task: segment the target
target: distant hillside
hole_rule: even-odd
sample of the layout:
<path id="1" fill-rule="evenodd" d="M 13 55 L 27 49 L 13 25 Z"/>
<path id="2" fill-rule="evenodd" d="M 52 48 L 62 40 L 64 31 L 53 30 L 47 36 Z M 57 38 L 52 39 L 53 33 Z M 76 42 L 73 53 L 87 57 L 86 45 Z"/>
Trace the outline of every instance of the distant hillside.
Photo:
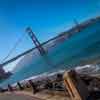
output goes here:
<path id="1" fill-rule="evenodd" d="M 59 42 L 63 41 L 70 38 L 71 37 L 80 31 L 85 29 L 86 28 L 91 24 L 95 23 L 96 21 L 100 20 L 100 16 L 99 16 L 95 18 L 93 18 L 82 23 L 80 23 L 77 25 L 68 30 L 61 33 L 57 36 L 51 39 L 52 40 L 56 43 Z M 49 39 L 49 41 L 50 41 L 50 40 Z"/>

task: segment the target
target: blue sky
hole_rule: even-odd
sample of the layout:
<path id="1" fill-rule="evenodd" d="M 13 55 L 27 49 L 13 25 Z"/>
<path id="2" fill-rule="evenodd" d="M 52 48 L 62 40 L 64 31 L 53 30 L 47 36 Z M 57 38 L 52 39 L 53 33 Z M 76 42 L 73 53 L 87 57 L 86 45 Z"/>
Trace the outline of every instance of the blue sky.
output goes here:
<path id="1" fill-rule="evenodd" d="M 58 34 L 63 31 L 66 30 L 74 25 L 73 19 L 75 19 L 75 18 L 80 22 L 93 17 L 100 15 L 100 0 L 0 0 L 0 61 L 7 55 L 9 51 L 13 46 L 18 39 L 19 38 L 24 34 L 23 40 L 22 41 L 18 46 L 16 49 L 9 58 L 10 58 L 17 55 L 18 54 L 33 47 L 33 46 L 32 42 L 28 36 L 25 32 L 25 28 L 28 26 L 31 26 L 36 35 L 40 41 L 41 42 L 42 42 L 57 35 Z"/>

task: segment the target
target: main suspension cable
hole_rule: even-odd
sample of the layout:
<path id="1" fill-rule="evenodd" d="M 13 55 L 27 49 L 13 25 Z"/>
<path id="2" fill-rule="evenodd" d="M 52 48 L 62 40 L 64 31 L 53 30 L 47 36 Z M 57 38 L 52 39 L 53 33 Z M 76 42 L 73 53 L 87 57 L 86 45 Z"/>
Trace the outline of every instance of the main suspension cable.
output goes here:
<path id="1" fill-rule="evenodd" d="M 19 38 L 11 49 L 8 53 L 6 57 L 5 56 L 1 62 L 1 64 L 5 61 L 6 61 L 7 58 L 11 56 L 11 55 L 17 47 L 21 42 L 23 39 L 25 35 L 24 32 L 20 38 Z"/>

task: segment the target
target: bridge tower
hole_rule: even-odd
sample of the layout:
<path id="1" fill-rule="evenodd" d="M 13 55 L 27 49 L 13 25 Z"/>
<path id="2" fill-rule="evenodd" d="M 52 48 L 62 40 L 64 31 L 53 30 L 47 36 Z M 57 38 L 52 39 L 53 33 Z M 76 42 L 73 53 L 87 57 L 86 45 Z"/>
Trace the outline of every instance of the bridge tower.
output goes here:
<path id="1" fill-rule="evenodd" d="M 29 26 L 26 30 L 26 31 L 32 40 L 38 50 L 41 56 L 42 55 L 46 53 L 44 49 L 39 41 L 35 35 L 30 27 Z"/>

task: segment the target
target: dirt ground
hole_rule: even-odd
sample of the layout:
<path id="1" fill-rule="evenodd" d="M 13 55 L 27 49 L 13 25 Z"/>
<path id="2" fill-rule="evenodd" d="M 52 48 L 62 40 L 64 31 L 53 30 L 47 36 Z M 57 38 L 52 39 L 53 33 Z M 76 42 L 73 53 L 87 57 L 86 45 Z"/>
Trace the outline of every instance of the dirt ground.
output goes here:
<path id="1" fill-rule="evenodd" d="M 39 99 L 35 97 L 29 95 L 23 94 L 17 93 L 19 94 L 15 93 L 3 93 L 5 94 L 0 94 L 0 100 L 42 100 L 40 99 Z"/>

